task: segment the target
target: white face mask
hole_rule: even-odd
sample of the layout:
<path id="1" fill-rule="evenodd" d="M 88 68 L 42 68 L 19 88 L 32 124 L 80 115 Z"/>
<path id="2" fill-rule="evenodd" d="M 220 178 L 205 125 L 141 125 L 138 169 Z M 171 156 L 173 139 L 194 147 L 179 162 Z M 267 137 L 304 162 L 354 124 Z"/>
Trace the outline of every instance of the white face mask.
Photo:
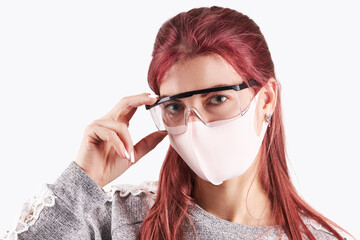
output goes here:
<path id="1" fill-rule="evenodd" d="M 250 104 L 248 111 L 242 116 L 240 115 L 232 119 L 218 122 L 220 123 L 210 127 L 205 125 L 202 121 L 189 121 L 187 131 L 181 134 L 169 134 L 170 144 L 193 171 L 202 179 L 210 182 L 215 185 L 221 184 L 225 181 L 241 175 L 248 169 L 255 159 L 263 140 L 268 124 L 266 120 L 262 127 L 259 137 L 256 133 L 255 128 L 255 112 L 260 90 Z"/>

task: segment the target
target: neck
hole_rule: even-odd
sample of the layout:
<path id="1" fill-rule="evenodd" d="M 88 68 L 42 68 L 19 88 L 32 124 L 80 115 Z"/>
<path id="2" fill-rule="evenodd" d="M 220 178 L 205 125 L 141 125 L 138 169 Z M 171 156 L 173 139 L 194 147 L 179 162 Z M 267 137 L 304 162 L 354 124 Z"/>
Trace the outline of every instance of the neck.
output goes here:
<path id="1" fill-rule="evenodd" d="M 240 224 L 249 225 L 273 225 L 273 222 L 270 217 L 270 202 L 268 198 L 261 188 L 257 177 L 256 176 L 256 166 L 258 161 L 254 161 L 253 165 L 246 172 L 240 176 L 226 181 L 219 185 L 215 185 L 196 176 L 193 195 L 197 204 L 208 212 L 217 217 Z"/>

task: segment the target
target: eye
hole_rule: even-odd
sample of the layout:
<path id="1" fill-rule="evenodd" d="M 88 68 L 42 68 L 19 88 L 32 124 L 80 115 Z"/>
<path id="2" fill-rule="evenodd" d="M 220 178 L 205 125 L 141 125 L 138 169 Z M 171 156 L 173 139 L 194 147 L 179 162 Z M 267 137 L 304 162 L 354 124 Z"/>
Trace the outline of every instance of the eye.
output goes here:
<path id="1" fill-rule="evenodd" d="M 171 114 L 175 114 L 178 113 L 178 112 L 183 110 L 183 106 L 181 104 L 175 103 L 168 103 L 170 104 L 166 104 L 164 107 L 165 111 Z"/>
<path id="2" fill-rule="evenodd" d="M 220 95 L 215 95 L 217 96 L 212 96 L 209 101 L 211 103 L 209 104 L 213 104 L 216 105 L 221 104 L 227 100 L 228 98 L 226 96 Z"/>

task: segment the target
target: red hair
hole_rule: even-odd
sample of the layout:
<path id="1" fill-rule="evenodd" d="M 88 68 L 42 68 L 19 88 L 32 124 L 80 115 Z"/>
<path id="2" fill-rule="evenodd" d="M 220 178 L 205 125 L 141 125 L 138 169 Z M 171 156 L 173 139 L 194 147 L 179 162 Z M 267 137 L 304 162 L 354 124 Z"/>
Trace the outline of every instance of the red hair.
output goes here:
<path id="1" fill-rule="evenodd" d="M 276 80 L 273 62 L 266 42 L 257 24 L 247 16 L 234 10 L 214 6 L 209 8 L 197 8 L 178 14 L 164 23 L 157 34 L 148 74 L 148 82 L 151 89 L 159 95 L 159 85 L 167 70 L 177 62 L 198 56 L 212 54 L 217 54 L 224 58 L 238 73 L 247 84 L 249 79 L 254 79 L 260 84 L 254 88 L 255 92 L 265 85 L 271 76 Z M 280 90 L 277 96 L 277 102 L 270 125 L 265 135 L 261 148 L 261 156 L 257 176 L 261 186 L 270 200 L 272 217 L 290 239 L 302 239 L 303 234 L 310 239 L 316 239 L 306 226 L 300 216 L 304 216 L 315 220 L 339 239 L 343 239 L 340 235 L 332 226 L 338 226 L 320 214 L 308 205 L 297 193 L 290 179 L 286 158 L 284 129 L 282 120 Z M 195 173 L 187 165 L 170 145 L 160 173 L 157 197 L 142 224 L 138 239 L 184 239 L 183 222 L 187 220 L 194 226 L 187 212 L 189 205 L 193 206 L 195 202 L 192 193 Z"/>

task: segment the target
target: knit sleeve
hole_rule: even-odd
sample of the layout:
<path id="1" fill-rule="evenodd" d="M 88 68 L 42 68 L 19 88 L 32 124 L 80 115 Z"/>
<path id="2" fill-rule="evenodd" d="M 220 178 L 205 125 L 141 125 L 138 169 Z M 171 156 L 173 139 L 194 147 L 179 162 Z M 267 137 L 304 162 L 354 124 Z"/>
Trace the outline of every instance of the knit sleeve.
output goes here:
<path id="1" fill-rule="evenodd" d="M 41 192 L 24 203 L 17 225 L 8 231 L 2 239 L 101 239 L 111 239 L 111 202 L 106 192 L 101 189 L 73 160 L 53 184 L 44 184 Z"/>

